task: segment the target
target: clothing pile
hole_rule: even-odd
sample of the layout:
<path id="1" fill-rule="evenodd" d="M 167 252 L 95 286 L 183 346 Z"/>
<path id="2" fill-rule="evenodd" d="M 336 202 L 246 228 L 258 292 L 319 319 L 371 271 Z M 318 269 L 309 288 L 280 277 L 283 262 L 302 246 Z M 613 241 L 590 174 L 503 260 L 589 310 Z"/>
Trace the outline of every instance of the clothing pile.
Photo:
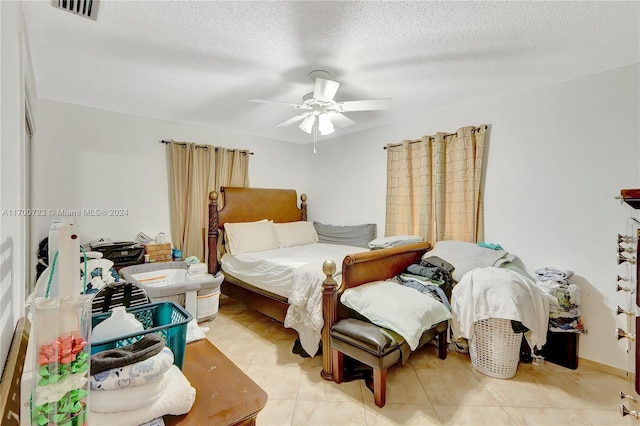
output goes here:
<path id="1" fill-rule="evenodd" d="M 90 410 L 90 424 L 103 425 L 138 425 L 168 414 L 179 415 L 189 412 L 195 400 L 195 391 L 177 366 L 173 365 L 174 355 L 170 348 L 166 347 L 163 339 L 155 334 L 149 334 L 132 344 L 124 347 L 102 351 L 91 356 L 89 404 Z"/>
<path id="2" fill-rule="evenodd" d="M 551 267 L 545 267 L 535 271 L 536 277 L 536 286 L 540 288 L 543 292 L 551 296 L 553 301 L 550 305 L 549 324 L 549 330 L 555 332 L 563 332 L 584 333 L 587 331 L 581 317 L 579 309 L 580 303 L 580 288 L 568 280 L 573 275 L 573 271 Z"/>
<path id="3" fill-rule="evenodd" d="M 431 296 L 445 305 L 451 312 L 451 307 L 449 300 L 454 281 L 451 274 L 454 268 L 451 264 L 436 256 L 431 256 L 424 259 L 418 264 L 413 264 L 408 267 L 406 271 L 394 277 L 394 280 L 400 284 L 413 288 L 423 293 Z"/>

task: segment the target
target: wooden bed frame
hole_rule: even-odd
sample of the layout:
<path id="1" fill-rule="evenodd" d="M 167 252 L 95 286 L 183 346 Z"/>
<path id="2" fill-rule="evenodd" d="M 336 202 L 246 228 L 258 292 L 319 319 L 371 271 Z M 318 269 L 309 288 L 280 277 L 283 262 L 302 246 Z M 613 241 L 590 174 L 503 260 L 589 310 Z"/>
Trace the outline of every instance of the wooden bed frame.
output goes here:
<path id="1" fill-rule="evenodd" d="M 337 269 L 334 261 L 326 261 L 323 266 L 323 272 L 326 276 L 323 284 L 323 305 L 324 327 L 322 332 L 323 364 L 322 377 L 328 380 L 333 380 L 333 371 L 329 333 L 331 326 L 339 319 L 355 316 L 354 312 L 339 303 L 339 298 L 345 289 L 355 287 L 372 281 L 388 279 L 403 272 L 410 264 L 419 263 L 423 254 L 431 248 L 430 243 L 424 242 L 404 246 L 352 254 L 345 257 L 342 263 L 342 280 L 340 285 L 332 278 Z M 301 203 L 298 209 L 296 191 L 284 189 L 243 188 L 223 187 L 220 192 L 223 196 L 224 206 L 219 210 L 219 195 L 216 191 L 209 194 L 208 265 L 209 273 L 215 274 L 219 271 L 218 254 L 218 238 L 225 223 L 258 221 L 266 218 L 277 223 L 307 220 L 307 197 L 303 193 L 300 197 Z M 225 279 L 220 287 L 222 293 L 239 301 L 280 322 L 284 322 L 288 306 L 287 299 L 255 287 L 225 272 Z M 436 325 L 422 336 L 421 344 L 438 335 L 441 342 L 446 342 L 447 321 Z M 439 344 L 439 358 L 446 358 L 446 344 Z"/>

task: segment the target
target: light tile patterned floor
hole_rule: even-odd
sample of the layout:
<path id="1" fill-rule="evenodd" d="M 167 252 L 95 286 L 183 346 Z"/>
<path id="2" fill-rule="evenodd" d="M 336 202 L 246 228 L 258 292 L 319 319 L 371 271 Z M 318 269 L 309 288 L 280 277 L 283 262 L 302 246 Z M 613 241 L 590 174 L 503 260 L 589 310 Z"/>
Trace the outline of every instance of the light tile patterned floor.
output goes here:
<path id="1" fill-rule="evenodd" d="M 388 371 L 387 404 L 382 408 L 376 407 L 370 390 L 359 380 L 338 385 L 320 378 L 321 357 L 303 358 L 291 352 L 296 332 L 228 298 L 222 297 L 218 318 L 200 325 L 208 327 L 207 338 L 211 341 L 269 394 L 269 401 L 256 420 L 258 425 L 459 425 L 632 425 L 630 417 L 621 418 L 619 391 L 629 387 L 626 379 L 583 367 L 571 370 L 547 362 L 540 366 L 520 363 L 516 376 L 508 380 L 496 379 L 477 372 L 472 366 L 468 355 L 449 352 L 446 360 L 438 360 L 435 346 L 429 345 L 412 354 L 407 365 L 391 367 Z"/>

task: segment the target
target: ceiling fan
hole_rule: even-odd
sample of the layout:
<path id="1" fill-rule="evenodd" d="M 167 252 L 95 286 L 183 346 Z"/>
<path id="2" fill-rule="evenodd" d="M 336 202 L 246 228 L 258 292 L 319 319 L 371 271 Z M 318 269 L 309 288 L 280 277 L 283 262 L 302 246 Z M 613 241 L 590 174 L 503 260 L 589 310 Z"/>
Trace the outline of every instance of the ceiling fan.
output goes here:
<path id="1" fill-rule="evenodd" d="M 306 110 L 301 114 L 297 115 L 278 124 L 277 127 L 288 126 L 301 121 L 298 127 L 310 135 L 315 128 L 322 135 L 327 135 L 334 132 L 334 124 L 341 128 L 349 126 L 356 123 L 343 114 L 343 112 L 379 110 L 389 109 L 391 105 L 391 98 L 384 98 L 367 100 L 345 101 L 336 101 L 334 98 L 340 85 L 338 81 L 330 80 L 330 73 L 324 70 L 314 70 L 309 73 L 309 77 L 315 84 L 314 91 L 303 96 L 303 102 L 299 104 L 287 103 L 257 99 L 251 99 L 252 102 L 277 104 L 291 106 L 299 110 Z"/>

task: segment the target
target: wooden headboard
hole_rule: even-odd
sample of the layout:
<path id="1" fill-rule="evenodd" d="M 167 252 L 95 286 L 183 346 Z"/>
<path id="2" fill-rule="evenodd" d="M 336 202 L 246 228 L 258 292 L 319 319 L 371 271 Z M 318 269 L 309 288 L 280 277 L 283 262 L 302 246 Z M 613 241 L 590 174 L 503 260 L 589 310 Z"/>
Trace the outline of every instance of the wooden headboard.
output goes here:
<path id="1" fill-rule="evenodd" d="M 298 208 L 296 191 L 292 189 L 221 187 L 220 193 L 212 191 L 209 196 L 209 218 L 208 241 L 209 254 L 208 259 L 209 273 L 215 274 L 218 270 L 217 245 L 219 230 L 223 229 L 225 223 L 248 222 L 266 219 L 279 223 L 307 220 L 307 206 L 305 193 L 300 196 L 301 203 Z M 223 205 L 222 209 L 218 210 L 219 197 L 222 197 Z"/>

